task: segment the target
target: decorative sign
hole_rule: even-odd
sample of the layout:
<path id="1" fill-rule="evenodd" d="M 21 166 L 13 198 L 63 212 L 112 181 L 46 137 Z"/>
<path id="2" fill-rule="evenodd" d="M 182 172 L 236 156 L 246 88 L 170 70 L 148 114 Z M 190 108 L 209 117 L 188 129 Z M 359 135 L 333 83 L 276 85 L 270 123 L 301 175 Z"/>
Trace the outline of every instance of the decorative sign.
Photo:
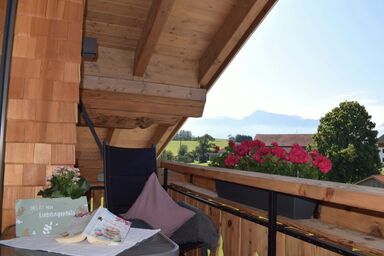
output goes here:
<path id="1" fill-rule="evenodd" d="M 65 198 L 52 198 L 34 199 L 18 200 L 16 203 L 16 236 L 52 235 L 61 233 L 74 216 L 80 216 L 88 212 L 88 206 L 86 197 L 82 197 L 77 199 Z"/>

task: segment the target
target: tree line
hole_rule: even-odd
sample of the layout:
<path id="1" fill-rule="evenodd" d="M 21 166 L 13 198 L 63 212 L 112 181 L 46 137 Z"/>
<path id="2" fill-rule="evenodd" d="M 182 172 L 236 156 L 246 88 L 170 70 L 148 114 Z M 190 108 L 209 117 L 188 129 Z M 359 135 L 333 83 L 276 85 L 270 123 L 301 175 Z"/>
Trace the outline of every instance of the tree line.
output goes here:
<path id="1" fill-rule="evenodd" d="M 190 131 L 181 130 L 178 134 L 175 135 L 174 140 L 178 140 L 181 142 L 182 140 L 187 141 L 196 140 L 199 144 L 191 151 L 188 150 L 188 146 L 184 144 L 180 144 L 177 155 L 174 157 L 172 150 L 164 150 L 160 156 L 160 160 L 173 160 L 186 163 L 191 163 L 197 161 L 200 163 L 206 163 L 209 159 L 209 154 L 214 152 L 217 150 L 217 146 L 212 142 L 216 140 L 210 135 L 206 134 L 202 136 L 198 137 L 193 137 Z"/>
<path id="2" fill-rule="evenodd" d="M 193 136 L 191 131 L 185 130 L 181 130 L 171 139 L 174 141 L 197 141 L 198 145 L 192 150 L 189 150 L 187 145 L 181 143 L 178 150 L 177 155 L 174 155 L 172 151 L 168 150 L 164 150 L 160 156 L 160 160 L 177 161 L 187 163 L 191 163 L 196 161 L 200 163 L 205 163 L 208 161 L 212 154 L 216 154 L 221 149 L 214 143 L 215 139 L 211 135 L 207 134 L 198 137 Z M 236 136 L 228 135 L 228 139 L 240 143 L 245 140 L 252 140 L 252 136 L 247 135 L 237 134 Z"/>

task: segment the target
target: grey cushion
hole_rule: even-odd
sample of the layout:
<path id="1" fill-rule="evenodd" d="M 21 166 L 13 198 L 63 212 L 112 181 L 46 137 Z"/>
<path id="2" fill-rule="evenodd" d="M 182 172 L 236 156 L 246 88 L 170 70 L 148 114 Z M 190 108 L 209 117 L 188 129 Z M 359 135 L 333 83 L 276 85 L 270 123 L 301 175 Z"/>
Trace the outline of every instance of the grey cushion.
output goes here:
<path id="1" fill-rule="evenodd" d="M 211 219 L 203 212 L 199 209 L 192 206 L 184 202 L 177 202 L 177 204 L 194 212 L 196 214 L 186 222 L 178 229 L 175 231 L 171 237 L 172 240 L 178 244 L 184 244 L 188 243 L 201 242 L 205 244 L 208 249 L 212 250 L 216 250 L 218 246 L 219 240 L 219 234 Z"/>

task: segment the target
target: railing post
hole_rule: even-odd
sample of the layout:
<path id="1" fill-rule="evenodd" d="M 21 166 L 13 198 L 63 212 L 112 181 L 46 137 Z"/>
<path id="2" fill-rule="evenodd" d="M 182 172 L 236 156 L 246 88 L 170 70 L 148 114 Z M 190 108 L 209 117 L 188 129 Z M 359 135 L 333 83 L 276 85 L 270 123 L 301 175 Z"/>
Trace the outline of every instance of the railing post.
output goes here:
<path id="1" fill-rule="evenodd" d="M 276 254 L 276 234 L 277 230 L 276 226 L 277 216 L 277 193 L 273 191 L 269 191 L 269 202 L 268 221 L 269 219 L 268 226 L 268 256 L 275 256 Z"/>
<path id="2" fill-rule="evenodd" d="M 166 168 L 164 168 L 163 173 L 163 186 L 166 191 L 167 191 L 168 187 L 168 169 Z"/>

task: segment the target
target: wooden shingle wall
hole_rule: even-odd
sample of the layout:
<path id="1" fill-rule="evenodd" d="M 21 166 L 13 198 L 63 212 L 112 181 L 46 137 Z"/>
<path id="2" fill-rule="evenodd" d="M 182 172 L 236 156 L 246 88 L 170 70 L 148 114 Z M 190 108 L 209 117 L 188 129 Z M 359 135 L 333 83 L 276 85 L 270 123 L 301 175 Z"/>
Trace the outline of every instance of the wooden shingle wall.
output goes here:
<path id="1" fill-rule="evenodd" d="M 77 107 L 79 96 L 82 32 L 83 17 L 85 0 L 19 0 L 16 19 L 14 43 L 11 67 L 8 101 L 6 136 L 5 167 L 2 230 L 14 222 L 14 207 L 17 199 L 37 197 L 37 193 L 45 184 L 45 177 L 51 173 L 53 167 L 59 165 L 75 165 L 76 126 L 77 120 Z"/>

